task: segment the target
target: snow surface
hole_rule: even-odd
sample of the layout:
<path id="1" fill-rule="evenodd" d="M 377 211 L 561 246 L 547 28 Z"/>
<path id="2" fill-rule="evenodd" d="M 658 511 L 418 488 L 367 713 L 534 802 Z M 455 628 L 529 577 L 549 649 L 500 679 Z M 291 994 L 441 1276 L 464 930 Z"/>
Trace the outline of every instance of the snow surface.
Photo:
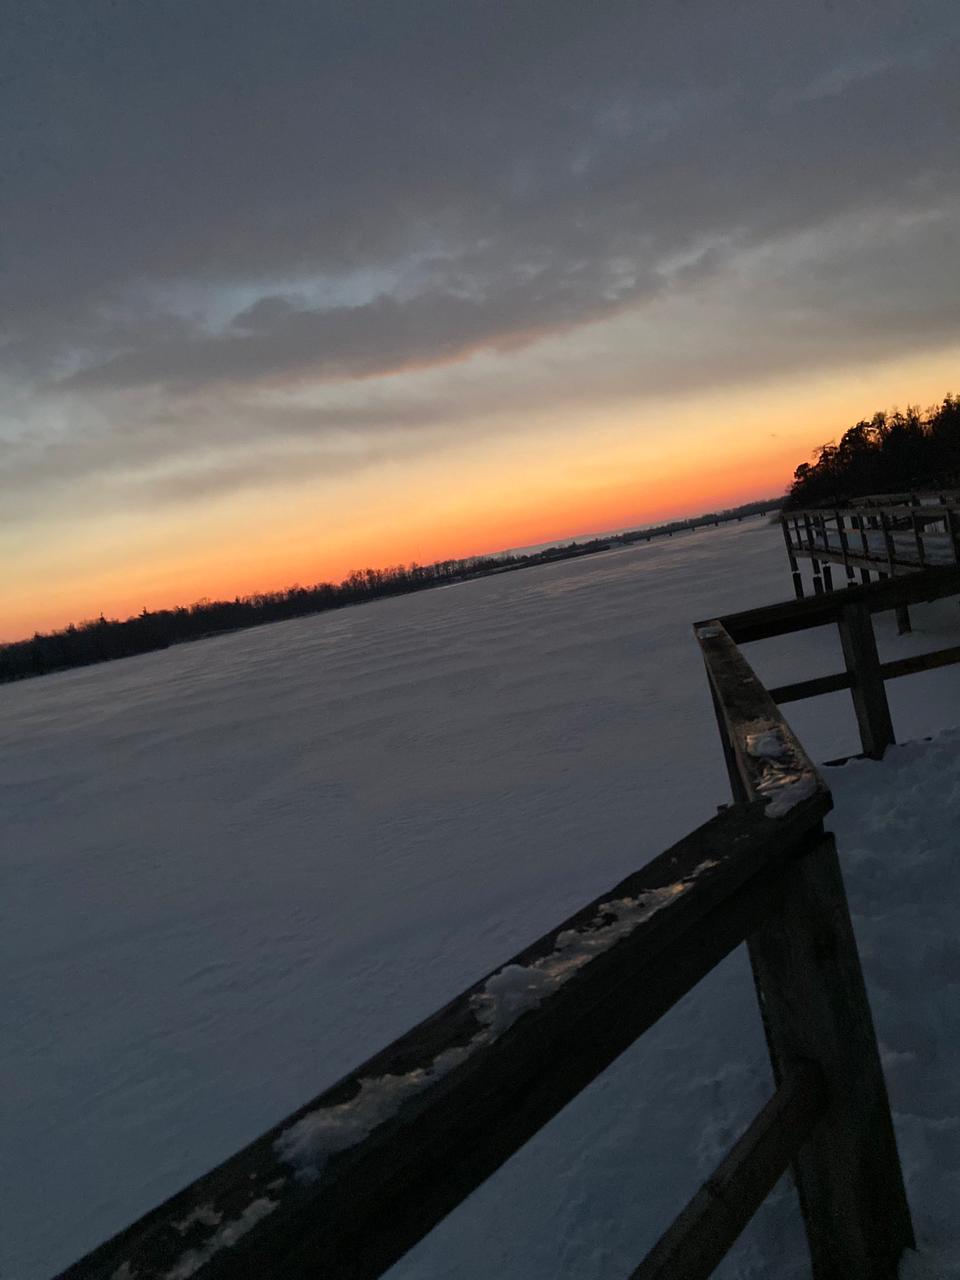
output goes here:
<path id="1" fill-rule="evenodd" d="M 255 630 L 0 689 L 0 837 L 4 870 L 0 1125 L 0 1274 L 7 1280 L 42 1280 L 237 1149 L 714 812 L 728 790 L 692 621 L 787 597 L 790 583 L 779 528 L 752 521 Z M 763 1039 L 744 955 L 735 953 L 393 1270 L 393 1280 L 480 1276 L 609 1278 L 627 1275 L 770 1092 Z M 837 829 L 924 1256 L 910 1275 L 960 1276 L 960 1090 L 958 864 L 952 842 L 960 820 L 960 736 L 895 749 L 885 762 L 829 770 Z M 807 1275 L 795 1195 L 784 1185 L 769 1199 L 719 1274 L 730 1277 Z M 946 668 L 889 685 L 894 724 L 902 741 L 960 722 L 960 668 Z M 825 629 L 749 647 L 748 656 L 769 684 L 841 669 L 836 631 Z M 847 693 L 789 707 L 800 740 L 821 761 L 858 749 Z M 879 619 L 883 658 L 958 643 L 956 601 L 914 609 L 914 633 L 898 638 L 892 616 Z"/>

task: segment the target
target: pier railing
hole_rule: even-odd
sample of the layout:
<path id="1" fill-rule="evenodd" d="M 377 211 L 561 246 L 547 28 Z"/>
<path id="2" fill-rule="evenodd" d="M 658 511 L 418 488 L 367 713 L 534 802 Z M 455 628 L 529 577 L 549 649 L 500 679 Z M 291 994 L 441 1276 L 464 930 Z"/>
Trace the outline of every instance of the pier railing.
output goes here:
<path id="1" fill-rule="evenodd" d="M 731 1151 L 632 1275 L 634 1280 L 698 1280 L 709 1275 L 784 1171 L 793 1166 L 816 1280 L 893 1280 L 912 1235 L 884 1081 L 833 838 L 822 826 L 833 801 L 826 785 L 735 642 L 782 632 L 773 612 L 760 610 L 696 626 L 735 796 L 732 804 L 507 962 L 250 1145 L 64 1272 L 62 1280 L 316 1280 L 369 1280 L 387 1270 L 743 941 L 748 945 L 776 1090 Z"/>
<path id="2" fill-rule="evenodd" d="M 833 590 L 833 565 L 843 566 L 847 586 L 854 582 L 857 571 L 863 584 L 870 581 L 871 572 L 881 579 L 912 573 L 927 567 L 960 565 L 960 504 L 952 495 L 943 495 L 935 501 L 920 502 L 916 495 L 892 495 L 888 502 L 865 498 L 854 506 L 841 509 L 802 509 L 782 512 L 780 520 L 797 599 L 804 597 L 804 589 L 799 561 L 810 560 L 814 595 Z"/>
<path id="3" fill-rule="evenodd" d="M 879 658 L 872 615 L 892 610 L 902 619 L 910 606 L 960 594 L 960 567 L 917 569 L 908 575 L 737 613 L 720 619 L 737 644 L 777 637 L 823 626 L 835 625 L 839 632 L 845 670 L 781 685 L 770 690 L 770 697 L 779 705 L 832 692 L 850 690 L 864 755 L 880 759 L 887 747 L 896 741 L 885 685 L 887 681 L 960 662 L 960 645 L 882 662 Z"/>

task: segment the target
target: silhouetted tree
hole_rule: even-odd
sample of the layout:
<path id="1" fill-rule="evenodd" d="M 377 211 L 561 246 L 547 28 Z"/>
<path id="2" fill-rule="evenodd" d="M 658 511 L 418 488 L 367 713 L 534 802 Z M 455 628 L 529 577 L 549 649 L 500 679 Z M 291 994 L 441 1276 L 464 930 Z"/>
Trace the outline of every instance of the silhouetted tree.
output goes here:
<path id="1" fill-rule="evenodd" d="M 954 487 L 960 480 L 960 398 L 948 394 L 941 403 L 923 413 L 916 407 L 877 413 L 869 420 L 862 420 L 846 431 L 838 443 L 828 443 L 816 450 L 814 463 L 803 463 L 797 467 L 787 499 L 787 507 L 839 506 L 858 496 L 909 491 L 931 487 L 939 488 Z"/>

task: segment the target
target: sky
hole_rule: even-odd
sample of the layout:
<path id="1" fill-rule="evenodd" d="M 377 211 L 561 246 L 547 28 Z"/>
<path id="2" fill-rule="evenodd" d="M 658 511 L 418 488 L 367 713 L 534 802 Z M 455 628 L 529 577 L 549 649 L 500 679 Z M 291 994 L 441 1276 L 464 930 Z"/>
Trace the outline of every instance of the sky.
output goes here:
<path id="1" fill-rule="evenodd" d="M 456 557 L 685 515 L 781 492 L 814 449 L 878 408 L 935 401 L 960 388 L 959 7 L 952 1 L 806 3 L 421 0 L 0 0 L 0 640 L 91 617 L 341 577 L 354 567 Z"/>

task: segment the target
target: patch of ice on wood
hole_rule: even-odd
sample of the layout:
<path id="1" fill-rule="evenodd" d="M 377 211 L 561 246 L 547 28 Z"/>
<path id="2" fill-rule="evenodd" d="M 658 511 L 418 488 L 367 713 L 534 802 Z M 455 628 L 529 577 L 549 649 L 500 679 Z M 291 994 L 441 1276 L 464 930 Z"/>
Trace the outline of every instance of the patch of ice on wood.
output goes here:
<path id="1" fill-rule="evenodd" d="M 471 1005 L 479 1021 L 490 1027 L 494 1037 L 501 1035 L 525 1012 L 536 1007 L 596 955 L 607 950 L 685 890 L 688 882 L 682 881 L 640 894 L 637 898 L 624 898 L 601 904 L 591 924 L 582 930 L 571 929 L 558 933 L 553 951 L 527 966 L 508 965 L 490 978 L 482 991 L 471 998 Z M 708 861 L 697 868 L 697 872 L 714 863 Z"/>
<path id="2" fill-rule="evenodd" d="M 597 955 L 609 949 L 690 887 L 701 872 L 717 864 L 707 858 L 684 880 L 599 905 L 595 917 L 582 928 L 564 930 L 557 935 L 552 951 L 528 965 L 509 964 L 490 977 L 483 988 L 470 998 L 470 1006 L 481 1029 L 465 1044 L 442 1051 L 427 1065 L 402 1074 L 361 1079 L 357 1094 L 347 1102 L 311 1111 L 282 1133 L 274 1145 L 279 1158 L 294 1167 L 302 1179 L 314 1180 L 330 1156 L 354 1146 L 398 1112 L 402 1104 L 462 1064 L 479 1049 L 493 1043 L 525 1013 L 537 1007 Z"/>
<path id="3" fill-rule="evenodd" d="M 817 789 L 817 779 L 811 770 L 793 772 L 771 772 L 761 780 L 756 789 L 767 801 L 764 812 L 766 817 L 777 818 L 784 816 L 799 804 L 813 795 Z"/>
<path id="4" fill-rule="evenodd" d="M 174 1222 L 173 1225 L 180 1234 L 185 1234 L 193 1225 L 198 1224 L 215 1227 L 221 1223 L 223 1215 L 215 1210 L 211 1204 L 205 1204 L 195 1208 L 182 1220 Z"/>
<path id="5" fill-rule="evenodd" d="M 110 1280 L 134 1280 L 139 1273 L 132 1269 L 128 1259 L 112 1273 Z"/>
<path id="6" fill-rule="evenodd" d="M 755 784 L 755 791 L 766 801 L 765 817 L 780 818 L 815 793 L 818 785 L 817 776 L 811 768 L 798 765 L 794 747 L 780 726 L 774 726 L 745 735 L 745 745 L 748 756 L 763 762 L 762 778 Z"/>
<path id="7" fill-rule="evenodd" d="M 279 1202 L 268 1198 L 258 1198 L 250 1203 L 239 1217 L 227 1221 L 215 1231 L 203 1245 L 189 1250 L 183 1254 L 174 1267 L 165 1274 L 164 1280 L 187 1280 L 198 1272 L 215 1254 L 235 1244 L 276 1208 Z"/>
<path id="8" fill-rule="evenodd" d="M 428 1066 L 414 1069 L 402 1075 L 389 1075 L 361 1079 L 358 1094 L 347 1102 L 311 1111 L 282 1133 L 274 1145 L 279 1157 L 296 1168 L 306 1178 L 315 1178 L 328 1158 L 359 1143 L 379 1125 L 395 1114 L 403 1103 L 438 1079 L 457 1064 L 450 1055 L 441 1065 L 439 1054 Z M 462 1061 L 470 1051 L 472 1041 L 460 1051 Z M 447 1056 L 457 1051 L 447 1050 Z"/>
<path id="9" fill-rule="evenodd" d="M 722 628 L 718 626 L 705 626 L 697 629 L 697 637 L 700 639 L 710 639 L 719 637 L 722 633 Z"/>
<path id="10" fill-rule="evenodd" d="M 754 757 L 766 759 L 780 759 L 789 754 L 790 748 L 778 727 L 751 734 L 746 735 L 746 747 L 748 754 Z"/>

